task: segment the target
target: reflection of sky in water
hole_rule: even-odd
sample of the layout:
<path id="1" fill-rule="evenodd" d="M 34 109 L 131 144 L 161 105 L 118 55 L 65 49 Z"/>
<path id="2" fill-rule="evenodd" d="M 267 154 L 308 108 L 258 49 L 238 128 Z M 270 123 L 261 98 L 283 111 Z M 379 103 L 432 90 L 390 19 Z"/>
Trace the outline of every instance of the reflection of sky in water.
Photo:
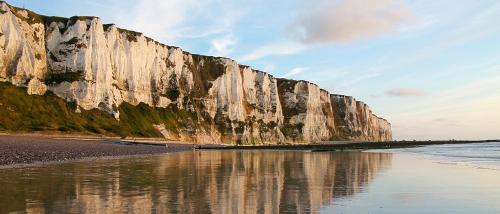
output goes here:
<path id="1" fill-rule="evenodd" d="M 494 143 L 492 144 L 456 145 L 443 145 L 406 149 L 388 150 L 384 152 L 393 152 L 392 167 L 376 177 L 372 183 L 365 188 L 363 192 L 345 200 L 337 200 L 334 205 L 324 209 L 325 213 L 335 212 L 342 213 L 452 213 L 500 213 L 500 170 L 498 170 L 498 150 L 500 144 Z M 479 156 L 482 152 L 486 153 L 484 157 Z"/>

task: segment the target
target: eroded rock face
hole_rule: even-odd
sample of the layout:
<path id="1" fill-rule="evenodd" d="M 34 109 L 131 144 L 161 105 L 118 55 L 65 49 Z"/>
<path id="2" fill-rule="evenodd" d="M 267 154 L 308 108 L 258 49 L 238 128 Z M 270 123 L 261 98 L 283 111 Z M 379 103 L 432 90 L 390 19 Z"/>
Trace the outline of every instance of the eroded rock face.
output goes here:
<path id="1" fill-rule="evenodd" d="M 0 2 L 0 81 L 9 81 L 16 85 L 24 85 L 28 83 L 31 78 L 43 79 L 47 68 L 47 64 L 45 46 L 45 28 L 43 23 L 34 22 L 28 19 L 28 11 L 16 10 L 8 5 L 4 2 Z"/>
<path id="2" fill-rule="evenodd" d="M 334 118 L 328 92 L 321 89 L 316 85 L 308 82 L 283 79 L 279 79 L 280 98 L 283 105 L 283 113 L 285 120 L 283 127 L 284 134 L 296 141 L 315 142 L 333 140 L 334 136 L 336 135 Z"/>
<path id="3" fill-rule="evenodd" d="M 365 103 L 355 100 L 353 97 L 341 95 L 331 95 L 331 100 L 333 112 L 335 112 L 335 119 L 339 136 L 346 136 L 351 139 L 360 140 L 364 140 L 385 141 L 392 138 L 391 124 L 388 121 L 373 114 L 369 108 Z"/>
<path id="4" fill-rule="evenodd" d="M 387 121 L 373 115 L 366 105 L 349 97 L 333 95 L 310 82 L 278 79 L 266 73 L 241 65 L 230 59 L 193 55 L 178 48 L 161 44 L 139 33 L 120 29 L 113 25 L 104 25 L 98 17 L 73 17 L 69 19 L 41 16 L 29 11 L 16 8 L 0 1 L 0 81 L 7 81 L 18 86 L 27 86 L 30 94 L 42 95 L 48 90 L 65 99 L 75 101 L 80 108 L 87 110 L 98 108 L 120 118 L 118 107 L 124 102 L 136 105 L 143 103 L 153 107 L 178 109 L 195 114 L 200 124 L 196 127 L 184 127 L 178 135 L 167 134 L 169 138 L 207 143 L 221 143 L 234 142 L 259 144 L 309 142 L 343 139 L 383 141 L 391 140 L 391 127 Z"/>
<path id="5" fill-rule="evenodd" d="M 46 28 L 46 34 L 48 58 L 48 74 L 57 77 L 55 82 L 47 82 L 52 90 L 58 95 L 76 100 L 80 106 L 86 109 L 99 108 L 117 114 L 115 110 L 123 101 L 136 105 L 141 102 L 152 106 L 165 107 L 174 104 L 183 109 L 181 100 L 190 93 L 193 86 L 192 74 L 187 67 L 192 61 L 192 57 L 178 48 L 168 47 L 148 39 L 141 34 L 121 30 L 114 26 L 104 26 L 98 18 L 89 17 L 70 20 L 66 23 L 60 22 L 53 22 Z M 62 81 L 71 82 L 71 86 L 60 87 Z"/>
<path id="6" fill-rule="evenodd" d="M 231 140 L 252 143 L 263 143 L 284 142 L 285 138 L 281 132 L 280 127 L 283 123 L 283 118 L 278 93 L 277 80 L 269 74 L 254 70 L 248 67 L 239 65 L 234 61 L 227 59 L 220 59 L 219 62 L 224 68 L 223 75 L 211 82 L 212 86 L 208 91 L 208 95 L 205 100 L 205 105 L 211 118 L 214 118 L 216 123 L 220 130 L 228 136 L 232 136 Z"/>

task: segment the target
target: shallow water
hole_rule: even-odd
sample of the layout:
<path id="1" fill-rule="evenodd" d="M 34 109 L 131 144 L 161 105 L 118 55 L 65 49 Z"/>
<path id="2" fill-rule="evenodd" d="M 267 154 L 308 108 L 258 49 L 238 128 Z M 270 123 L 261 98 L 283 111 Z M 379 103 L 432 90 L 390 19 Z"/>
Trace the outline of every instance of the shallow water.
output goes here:
<path id="1" fill-rule="evenodd" d="M 444 163 L 470 166 L 489 169 L 500 170 L 500 142 L 495 142 L 493 143 L 465 144 L 459 144 L 455 145 L 451 144 L 445 145 L 435 145 L 422 147 L 390 150 L 393 153 L 415 154 L 427 156 L 425 157 L 431 159 Z"/>
<path id="2" fill-rule="evenodd" d="M 333 212 L 342 213 L 432 213 L 455 212 L 500 213 L 500 171 L 470 165 L 454 164 L 455 159 L 426 151 L 436 151 L 431 147 L 401 150 L 388 150 L 372 152 L 319 152 L 267 151 L 214 151 L 188 152 L 140 158 L 130 158 L 69 163 L 12 169 L 0 169 L 0 213 L 17 212 L 40 213 L 103 213 L 124 212 L 147 213 L 151 212 L 162 213 L 180 212 L 185 213 L 329 213 Z M 463 149 L 454 147 L 455 151 L 476 150 L 464 144 Z"/>

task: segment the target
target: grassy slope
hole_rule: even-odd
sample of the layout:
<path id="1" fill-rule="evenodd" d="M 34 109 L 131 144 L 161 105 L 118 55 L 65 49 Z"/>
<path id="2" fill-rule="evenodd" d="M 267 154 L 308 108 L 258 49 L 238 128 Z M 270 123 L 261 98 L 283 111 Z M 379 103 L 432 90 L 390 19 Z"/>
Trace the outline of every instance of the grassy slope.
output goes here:
<path id="1" fill-rule="evenodd" d="M 184 111 L 180 111 L 174 108 L 154 108 L 142 103 L 136 106 L 125 103 L 119 106 L 120 116 L 120 121 L 116 120 L 113 116 L 107 113 L 96 109 L 88 111 L 82 109 L 81 113 L 76 113 L 76 104 L 73 102 L 67 102 L 50 92 L 42 96 L 36 95 L 28 95 L 25 88 L 16 87 L 8 83 L 0 83 L 0 131 L 14 131 L 18 132 L 39 131 L 54 131 L 91 134 L 98 134 L 112 136 L 124 136 L 159 137 L 162 135 L 152 126 L 156 124 L 164 123 L 168 129 L 174 132 L 185 127 L 194 127 L 197 123 L 196 115 Z"/>

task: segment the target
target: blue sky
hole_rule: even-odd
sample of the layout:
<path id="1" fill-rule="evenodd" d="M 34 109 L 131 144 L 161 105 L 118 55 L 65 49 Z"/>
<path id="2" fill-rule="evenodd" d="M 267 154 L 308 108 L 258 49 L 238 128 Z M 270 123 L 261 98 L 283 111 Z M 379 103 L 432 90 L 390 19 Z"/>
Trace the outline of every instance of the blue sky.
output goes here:
<path id="1" fill-rule="evenodd" d="M 63 0 L 13 0 L 8 2 L 17 6 L 24 6 L 39 13 L 58 16 L 91 15 L 101 17 L 105 23 L 114 23 L 122 27 L 143 32 L 148 36 L 167 44 L 181 47 L 189 52 L 210 55 L 226 56 L 277 76 L 312 81 L 333 93 L 351 95 L 367 103 L 376 114 L 388 119 L 393 124 L 394 138 L 399 139 L 471 139 L 500 138 L 500 0 L 421 0 L 417 1 L 393 0 L 286 0 L 112 0 L 87 1 Z"/>

